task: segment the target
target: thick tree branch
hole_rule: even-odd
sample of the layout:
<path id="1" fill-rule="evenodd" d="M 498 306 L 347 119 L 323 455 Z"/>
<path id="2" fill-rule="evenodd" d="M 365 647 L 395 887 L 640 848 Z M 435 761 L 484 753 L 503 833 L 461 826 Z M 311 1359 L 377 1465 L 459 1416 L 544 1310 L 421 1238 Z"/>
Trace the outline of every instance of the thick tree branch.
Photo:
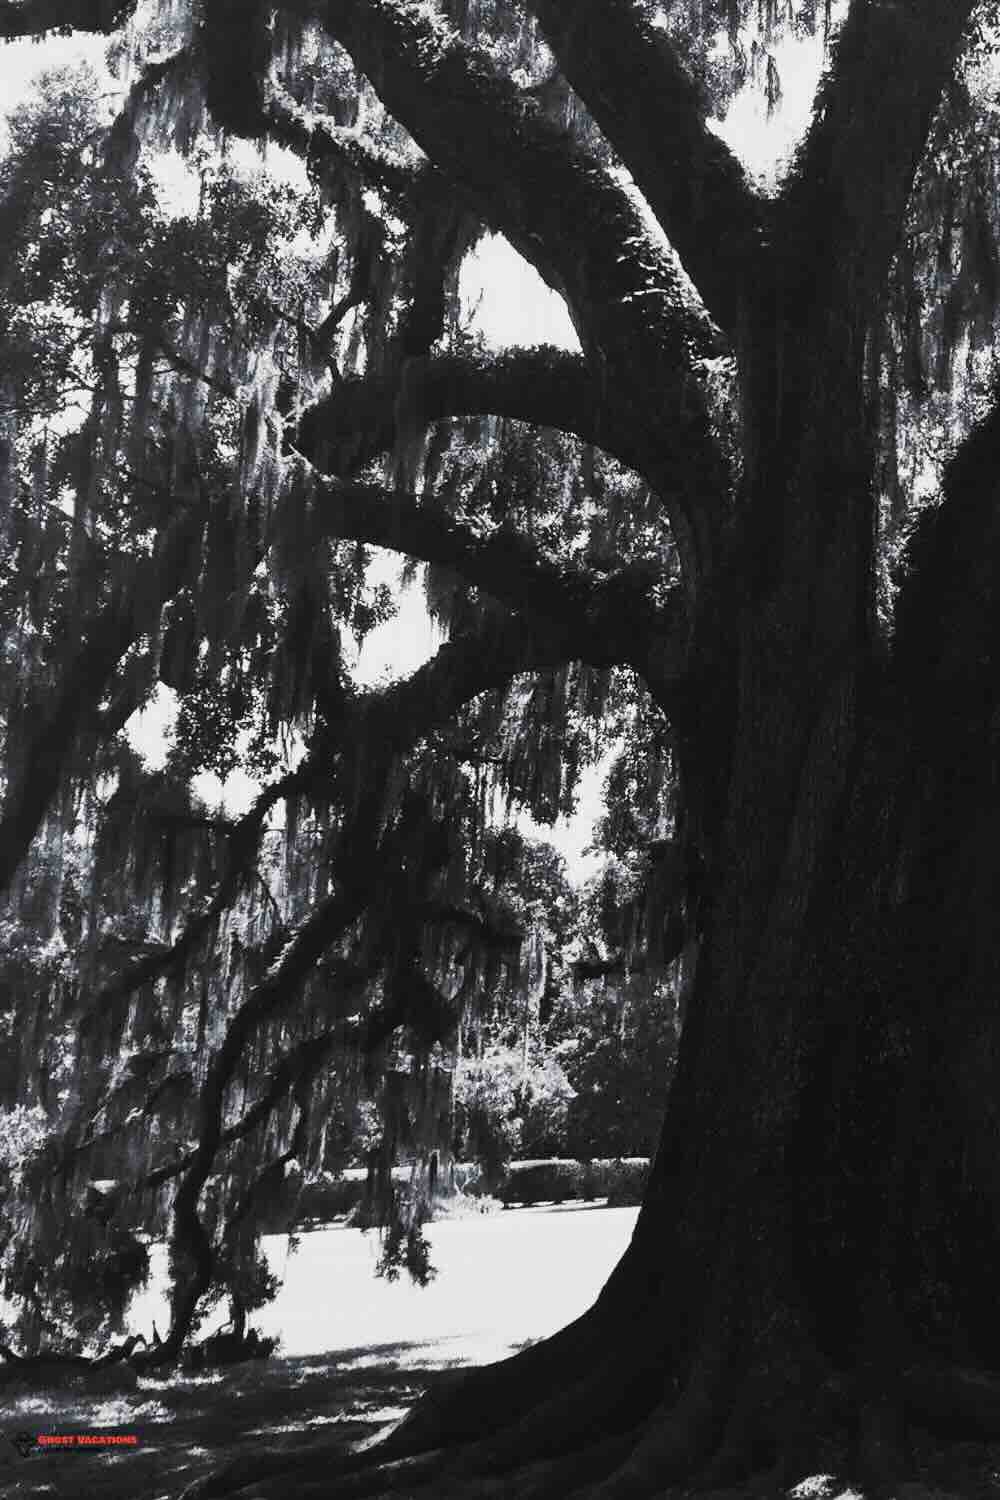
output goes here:
<path id="1" fill-rule="evenodd" d="M 601 4 L 582 5 L 576 0 L 531 0 L 530 7 L 538 18 L 561 69 L 631 173 L 717 321 L 732 335 L 736 332 L 740 306 L 753 279 L 761 246 L 764 218 L 763 205 L 730 149 L 706 126 L 699 92 L 684 70 L 665 31 L 651 27 L 634 0 L 602 0 Z"/>
<path id="2" fill-rule="evenodd" d="M 602 448 L 634 470 L 643 467 L 645 441 L 633 420 L 619 427 L 602 403 L 600 387 L 579 355 L 547 345 L 530 348 L 515 348 L 496 354 L 437 353 L 424 363 L 417 378 L 408 388 L 409 418 L 414 425 L 427 424 L 453 416 L 496 415 L 562 431 Z M 294 436 L 295 447 L 324 472 L 345 474 L 394 448 L 398 426 L 398 381 L 384 374 L 374 373 L 348 378 L 304 415 Z"/>
<path id="3" fill-rule="evenodd" d="M 535 556 L 526 542 L 506 533 L 486 539 L 408 495 L 369 486 L 325 485 L 316 533 L 363 540 L 451 567 L 502 602 L 522 611 L 526 622 L 496 622 L 480 635 L 449 643 L 409 680 L 358 700 L 347 709 L 347 723 L 338 723 L 338 744 L 324 749 L 338 755 L 341 746 L 376 741 L 400 750 L 448 720 L 471 697 L 506 684 L 517 672 L 545 669 L 576 658 L 597 666 L 630 664 L 644 676 L 659 703 L 669 704 L 683 673 L 687 640 L 686 611 L 678 590 L 671 590 L 663 601 L 655 598 L 661 571 L 656 564 L 627 566 L 605 575 L 567 570 Z M 331 773 L 323 754 L 315 751 L 297 770 L 266 787 L 245 815 L 224 831 L 228 846 L 227 866 L 213 895 L 170 945 L 146 954 L 123 969 L 92 997 L 80 1022 L 82 1031 L 92 1030 L 109 1005 L 162 976 L 178 970 L 211 937 L 223 912 L 230 906 L 253 871 L 260 834 L 270 810 L 282 799 L 302 793 Z"/>
<path id="4" fill-rule="evenodd" d="M 385 193 L 397 208 L 412 206 L 426 189 L 431 189 L 436 174 L 433 167 L 425 161 L 409 161 L 400 155 L 375 147 L 357 128 L 338 125 L 322 117 L 315 117 L 281 92 L 272 91 L 265 101 L 260 120 L 262 131 L 276 144 L 291 150 L 308 163 L 312 170 L 333 183 L 346 174 Z"/>
<path id="5" fill-rule="evenodd" d="M 607 575 L 546 560 L 524 536 L 502 529 L 482 538 L 466 525 L 410 493 L 357 484 L 320 482 L 317 528 L 340 538 L 363 541 L 453 569 L 471 584 L 514 609 L 530 613 L 570 632 L 571 654 L 588 661 L 599 655 L 604 661 L 646 667 L 652 645 L 662 650 L 665 638 L 670 639 L 679 673 L 683 643 L 683 612 L 679 600 L 671 593 L 665 606 L 654 602 L 653 589 L 662 582 L 662 567 L 654 560 L 629 564 Z"/>
<path id="6" fill-rule="evenodd" d="M 271 88 L 243 122 L 246 133 L 254 139 L 267 140 L 298 155 L 322 183 L 334 204 L 343 201 L 346 191 L 374 187 L 387 198 L 394 211 L 408 214 L 439 178 L 430 162 L 409 159 L 373 144 L 357 129 L 341 126 L 302 107 L 280 89 Z M 179 93 L 204 76 L 205 58 L 197 46 L 186 46 L 165 59 L 148 63 L 132 87 L 112 128 L 111 140 L 121 159 L 129 160 L 135 148 L 140 122 L 158 93 L 166 89 Z"/>
<path id="7" fill-rule="evenodd" d="M 817 306 L 839 318 L 845 305 L 863 325 L 882 287 L 897 244 L 912 183 L 941 94 L 950 77 L 976 0 L 911 0 L 907 5 L 881 0 L 855 0 L 837 42 L 833 66 L 819 93 L 814 119 L 784 191 L 777 252 L 786 283 L 786 315 L 793 321 L 810 317 Z"/>
<path id="8" fill-rule="evenodd" d="M 417 914 L 426 924 L 471 935 L 478 945 L 509 957 L 517 957 L 526 934 L 522 929 L 509 925 L 499 924 L 484 914 L 443 902 L 432 901 L 417 909 Z"/>
<path id="9" fill-rule="evenodd" d="M 468 198 L 483 220 L 501 230 L 552 286 L 565 296 L 610 423 L 636 436 L 646 477 L 674 508 L 674 528 L 691 583 L 711 565 L 719 532 L 727 513 L 731 478 L 716 441 L 711 417 L 710 370 L 726 348 L 700 303 L 673 250 L 650 223 L 641 205 L 613 175 L 576 147 L 480 53 L 466 46 L 423 5 L 378 0 L 339 0 L 328 8 L 326 25 L 372 82 L 386 106 Z"/>

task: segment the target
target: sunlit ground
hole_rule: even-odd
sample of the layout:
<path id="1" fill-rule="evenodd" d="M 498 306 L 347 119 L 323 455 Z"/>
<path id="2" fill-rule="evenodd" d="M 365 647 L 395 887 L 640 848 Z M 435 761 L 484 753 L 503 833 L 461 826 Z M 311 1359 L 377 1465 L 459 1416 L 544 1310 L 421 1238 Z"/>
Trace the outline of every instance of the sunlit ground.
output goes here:
<path id="1" fill-rule="evenodd" d="M 122 1394 L 8 1393 L 0 1417 L 0 1496 L 104 1497 L 108 1500 L 172 1500 L 187 1482 L 257 1443 L 301 1452 L 303 1444 L 335 1437 L 351 1442 L 368 1438 L 405 1412 L 422 1390 L 456 1366 L 489 1362 L 556 1330 L 587 1309 L 628 1243 L 638 1210 L 566 1204 L 563 1208 L 526 1208 L 441 1222 L 427 1227 L 437 1276 L 426 1289 L 374 1277 L 378 1236 L 338 1225 L 302 1234 L 297 1252 L 288 1257 L 286 1236 L 268 1236 L 264 1243 L 273 1269 L 286 1280 L 274 1304 L 253 1319 L 260 1332 L 282 1336 L 278 1357 L 245 1364 L 220 1374 L 142 1380 L 139 1389 Z M 114 1454 L 38 1454 L 19 1460 L 6 1434 L 18 1432 L 96 1431 L 136 1432 L 138 1449 Z M 154 1255 L 154 1278 L 132 1307 L 131 1327 L 149 1335 L 154 1318 L 161 1333 L 167 1325 L 163 1252 Z M 224 1310 L 202 1326 L 205 1333 L 225 1320 Z"/>
<path id="2" fill-rule="evenodd" d="M 285 1278 L 276 1301 L 252 1319 L 262 1333 L 281 1335 L 281 1354 L 291 1357 L 320 1354 L 326 1350 L 403 1341 L 419 1351 L 440 1347 L 442 1357 L 480 1363 L 496 1359 L 527 1340 L 545 1337 L 589 1306 L 629 1241 L 637 1209 L 567 1206 L 561 1209 L 525 1208 L 434 1223 L 426 1229 L 438 1275 L 426 1289 L 414 1288 L 405 1277 L 392 1284 L 373 1275 L 379 1248 L 378 1235 L 339 1225 L 302 1234 L 297 1252 L 288 1257 L 285 1236 L 266 1236 L 263 1244 L 273 1271 Z M 154 1317 L 162 1334 L 167 1322 L 163 1283 L 151 1288 L 133 1303 L 131 1327 L 149 1335 Z M 154 1260 L 154 1272 L 162 1273 L 163 1257 Z"/>

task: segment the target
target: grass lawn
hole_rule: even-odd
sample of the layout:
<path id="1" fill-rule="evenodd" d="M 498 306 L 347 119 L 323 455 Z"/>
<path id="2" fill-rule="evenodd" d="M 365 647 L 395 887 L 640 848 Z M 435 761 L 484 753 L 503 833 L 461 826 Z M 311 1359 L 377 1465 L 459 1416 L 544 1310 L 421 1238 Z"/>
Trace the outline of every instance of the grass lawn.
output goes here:
<path id="1" fill-rule="evenodd" d="M 260 1332 L 281 1334 L 283 1346 L 272 1360 L 237 1366 L 222 1374 L 143 1379 L 138 1389 L 112 1395 L 5 1391 L 0 1429 L 0 1495 L 65 1500 L 173 1500 L 186 1483 L 242 1452 L 283 1446 L 300 1454 L 304 1445 L 336 1439 L 352 1445 L 400 1417 L 425 1388 L 457 1367 L 493 1360 L 565 1324 L 589 1305 L 627 1244 L 638 1211 L 569 1204 L 442 1221 L 428 1228 L 438 1275 L 427 1289 L 375 1279 L 376 1238 L 338 1224 L 302 1235 L 297 1252 L 288 1257 L 285 1237 L 271 1236 L 264 1243 L 273 1267 L 286 1278 L 276 1302 L 255 1320 Z M 8 1438 L 18 1431 L 136 1433 L 138 1447 L 117 1452 L 83 1451 L 38 1453 L 20 1459 Z M 162 1331 L 167 1321 L 161 1262 L 154 1259 L 154 1280 L 133 1305 L 131 1327 L 149 1333 L 154 1317 Z"/>

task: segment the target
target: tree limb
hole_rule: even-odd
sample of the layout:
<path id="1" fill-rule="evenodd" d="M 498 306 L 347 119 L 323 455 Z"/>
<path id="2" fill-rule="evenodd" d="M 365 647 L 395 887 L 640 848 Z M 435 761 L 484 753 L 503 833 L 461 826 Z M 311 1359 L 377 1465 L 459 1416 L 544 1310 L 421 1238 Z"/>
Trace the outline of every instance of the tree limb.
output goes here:
<path id="1" fill-rule="evenodd" d="M 167 529 L 156 555 L 138 561 L 127 589 L 80 626 L 81 643 L 70 656 L 54 689 L 39 693 L 26 712 L 26 721 L 36 723 L 7 787 L 0 823 L 0 894 L 10 885 L 57 791 L 81 727 L 106 690 L 119 660 L 151 625 L 163 604 L 181 587 L 206 517 L 202 505 L 186 506 Z"/>
<path id="2" fill-rule="evenodd" d="M 698 288 L 710 312 L 731 335 L 736 332 L 740 308 L 762 247 L 764 207 L 730 149 L 706 126 L 699 92 L 685 71 L 665 30 L 652 27 L 633 0 L 602 0 L 601 4 L 582 5 L 576 0 L 531 0 L 530 7 L 537 17 L 561 69 L 631 173 Z"/>
<path id="3" fill-rule="evenodd" d="M 641 469 L 645 460 L 644 443 L 633 422 L 619 426 L 602 404 L 600 388 L 580 356 L 547 344 L 530 348 L 517 347 L 494 354 L 442 353 L 432 355 L 424 364 L 410 392 L 415 420 L 427 424 L 453 416 L 496 415 L 566 432 L 603 449 L 632 469 Z M 324 472 L 344 474 L 391 450 L 397 438 L 397 380 L 380 372 L 350 377 L 304 414 L 294 436 L 295 447 Z"/>
<path id="4" fill-rule="evenodd" d="M 812 124 L 783 192 L 779 225 L 782 240 L 775 246 L 784 272 L 795 278 L 787 286 L 786 313 L 795 322 L 797 304 L 805 321 L 818 307 L 836 319 L 845 305 L 863 322 L 880 292 L 897 244 L 914 175 L 941 95 L 950 77 L 976 0 L 915 0 L 909 5 L 854 0 L 837 42 L 833 66 L 821 86 Z"/>
<path id="5" fill-rule="evenodd" d="M 360 539 L 450 566 L 504 602 L 523 611 L 524 621 L 494 622 L 480 634 L 446 644 L 428 664 L 404 682 L 353 701 L 338 728 L 338 744 L 314 752 L 295 771 L 266 787 L 246 814 L 223 831 L 229 847 L 227 866 L 212 897 L 169 946 L 144 955 L 107 982 L 91 999 L 80 1021 L 81 1033 L 92 1030 L 107 1007 L 142 986 L 180 968 L 211 935 L 220 916 L 232 904 L 253 869 L 259 837 L 268 813 L 280 800 L 306 791 L 330 772 L 324 753 L 338 754 L 343 745 L 383 742 L 401 750 L 447 720 L 472 696 L 504 685 L 518 672 L 549 668 L 575 658 L 596 666 L 630 664 L 643 674 L 661 705 L 669 700 L 684 670 L 687 630 L 684 603 L 676 589 L 658 604 L 652 592 L 661 580 L 658 565 L 629 565 L 605 575 L 577 573 L 533 556 L 529 545 L 509 533 L 482 539 L 444 514 L 419 505 L 414 496 L 373 487 L 326 484 L 316 533 Z"/>
<path id="6" fill-rule="evenodd" d="M 673 509 L 674 528 L 691 583 L 711 565 L 718 533 L 728 512 L 731 478 L 715 438 L 711 414 L 710 367 L 727 351 L 669 244 L 651 227 L 640 203 L 613 174 L 578 148 L 480 52 L 465 45 L 423 5 L 385 0 L 340 0 L 327 11 L 326 25 L 372 82 L 387 108 L 467 197 L 483 219 L 501 232 L 565 298 L 609 418 L 634 436 L 644 456 L 643 473 Z"/>
<path id="7" fill-rule="evenodd" d="M 186 375 L 190 378 L 201 381 L 225 397 L 234 399 L 238 394 L 238 388 L 228 376 L 216 376 L 201 368 L 172 346 L 162 332 L 155 340 L 155 344 L 169 365 L 175 372 Z"/>
<path id="8" fill-rule="evenodd" d="M 355 1041 L 361 1046 L 365 1046 L 363 1027 L 356 1023 L 345 1022 L 304 1039 L 280 1059 L 268 1077 L 264 1090 L 240 1119 L 221 1133 L 220 1146 L 225 1147 L 238 1143 L 266 1122 L 277 1105 L 297 1084 L 313 1079 L 334 1051 Z M 175 1159 L 149 1172 L 136 1186 L 137 1191 L 158 1188 L 184 1174 L 195 1161 L 196 1149 L 192 1148 Z"/>
<path id="9" fill-rule="evenodd" d="M 300 766 L 263 789 L 247 812 L 239 819 L 223 828 L 228 844 L 228 858 L 224 872 L 213 895 L 201 912 L 191 918 L 173 943 L 156 948 L 120 971 L 92 997 L 78 1023 L 81 1036 L 94 1029 L 106 1007 L 132 993 L 140 987 L 180 968 L 201 943 L 211 936 L 221 915 L 236 899 L 243 885 L 253 872 L 259 838 L 269 812 L 279 801 L 295 795 L 317 779 L 317 769 L 307 759 Z"/>
<path id="10" fill-rule="evenodd" d="M 397 208 L 412 206 L 437 175 L 431 165 L 424 161 L 408 161 L 403 156 L 375 146 L 357 128 L 338 125 L 322 117 L 316 117 L 298 105 L 284 93 L 272 89 L 265 103 L 261 118 L 262 128 L 274 143 L 291 150 L 308 163 L 312 171 L 335 181 L 345 172 L 386 194 Z"/>
<path id="11" fill-rule="evenodd" d="M 544 558 L 525 537 L 502 528 L 483 538 L 469 527 L 411 493 L 374 486 L 320 481 L 317 528 L 337 537 L 366 542 L 447 567 L 510 608 L 527 612 L 570 631 L 570 654 L 592 662 L 596 654 L 606 663 L 627 663 L 643 670 L 652 641 L 677 632 L 681 621 L 672 595 L 666 610 L 653 602 L 652 591 L 662 580 L 662 568 L 656 560 L 628 564 L 610 574 L 566 566 Z"/>

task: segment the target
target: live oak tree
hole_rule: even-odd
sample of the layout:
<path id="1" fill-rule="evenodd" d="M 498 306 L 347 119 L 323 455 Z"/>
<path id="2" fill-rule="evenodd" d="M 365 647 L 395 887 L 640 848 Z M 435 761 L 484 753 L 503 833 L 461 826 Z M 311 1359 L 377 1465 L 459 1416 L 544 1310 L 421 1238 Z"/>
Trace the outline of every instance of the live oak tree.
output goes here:
<path id="1" fill-rule="evenodd" d="M 997 295 L 993 6 L 965 0 L 853 0 L 843 16 L 812 4 L 466 3 L 354 0 L 269 7 L 207 0 L 195 11 L 153 7 L 153 43 L 94 173 L 132 205 L 127 233 L 89 217 L 103 293 L 68 285 L 65 339 L 87 318 L 88 408 L 71 474 L 38 480 L 43 498 L 74 496 L 67 540 L 35 528 L 35 556 L 70 557 L 26 626 L 4 813 L 3 879 L 10 883 L 42 824 L 82 781 L 80 746 L 103 743 L 156 675 L 205 707 L 235 694 L 222 727 L 259 725 L 260 754 L 283 724 L 308 735 L 303 763 L 270 781 L 245 818 L 205 828 L 174 788 L 132 795 L 170 829 L 171 872 L 156 866 L 134 817 L 119 848 L 183 909 L 169 939 L 90 988 L 88 1013 L 112 1046 L 137 992 L 151 1018 L 174 996 L 170 1035 L 203 985 L 190 1074 L 197 1140 L 173 1167 L 172 1239 L 181 1267 L 172 1342 L 210 1281 L 218 1160 L 244 1127 L 232 1113 L 241 1070 L 263 1062 L 288 1135 L 307 1115 L 325 1014 L 350 1028 L 355 985 L 378 1036 L 440 1003 L 461 927 L 491 936 L 468 891 L 481 885 L 482 787 L 493 774 L 542 811 L 566 795 L 555 723 L 578 760 L 583 717 L 622 690 L 647 694 L 649 736 L 666 734 L 675 778 L 668 826 L 652 829 L 649 949 L 684 974 L 684 1029 L 663 1135 L 633 1241 L 593 1308 L 562 1333 L 425 1401 L 378 1451 L 340 1458 L 337 1493 L 642 1496 L 767 1470 L 779 1488 L 851 1444 L 860 1471 L 888 1492 L 906 1467 L 909 1422 L 995 1436 L 997 1187 L 997 508 L 992 346 Z M 348 545 L 389 547 L 434 567 L 431 597 L 451 636 L 412 679 L 363 695 L 344 685 L 335 634 L 365 602 Z M 309 210 L 243 192 L 207 163 L 198 227 L 159 226 L 142 177 L 142 132 L 159 130 L 191 153 L 208 130 L 280 146 L 304 159 L 321 198 L 312 257 L 297 257 Z M 758 190 L 706 122 L 709 106 L 753 70 L 778 108 L 782 32 L 835 29 L 811 123 L 776 192 Z M 582 351 L 481 349 L 455 319 L 456 268 L 484 226 L 503 235 L 566 302 Z M 226 921 L 249 923 L 270 810 L 287 800 L 300 812 L 278 940 L 264 957 L 252 940 L 232 998 L 204 949 Z M 335 1469 L 255 1455 L 197 1493 L 328 1493 Z M 27 0 L 2 8 L 8 36 L 64 25 L 114 32 L 130 8 Z M 29 468 L 35 428 L 18 414 L 6 436 L 11 470 Z M 30 359 L 12 377 L 12 409 L 46 374 Z M 27 516 L 31 486 L 10 481 L 14 518 Z"/>

